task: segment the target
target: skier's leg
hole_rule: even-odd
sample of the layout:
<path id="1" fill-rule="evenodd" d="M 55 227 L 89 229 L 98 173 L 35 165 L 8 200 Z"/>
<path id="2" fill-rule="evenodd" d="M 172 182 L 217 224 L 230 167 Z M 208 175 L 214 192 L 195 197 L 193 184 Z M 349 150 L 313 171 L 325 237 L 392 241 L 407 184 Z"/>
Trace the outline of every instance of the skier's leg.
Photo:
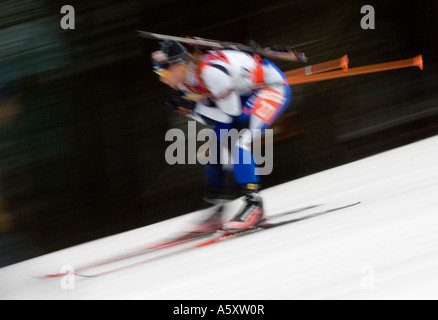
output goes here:
<path id="1" fill-rule="evenodd" d="M 201 220 L 194 223 L 190 226 L 191 232 L 198 233 L 205 233 L 214 232 L 222 227 L 222 218 L 224 206 L 233 197 L 230 193 L 231 186 L 229 184 L 232 171 L 231 157 L 230 150 L 225 146 L 220 143 L 221 139 L 221 130 L 225 129 L 227 131 L 232 128 L 232 124 L 225 124 L 217 122 L 219 123 L 215 123 L 216 143 L 216 150 L 209 150 L 216 153 L 213 163 L 208 163 L 205 167 L 206 193 L 204 197 L 204 207 L 205 211 Z"/>
<path id="2" fill-rule="evenodd" d="M 238 159 L 234 166 L 233 171 L 237 182 L 241 185 L 246 204 L 231 221 L 225 223 L 223 228 L 227 230 L 233 230 L 251 227 L 262 222 L 266 219 L 263 208 L 263 201 L 259 194 L 260 188 L 260 179 L 256 174 L 256 167 L 251 149 L 251 144 L 254 139 L 265 131 L 287 108 L 291 99 L 291 91 L 289 86 L 285 85 L 274 89 L 269 87 L 263 88 L 256 93 L 254 98 L 248 100 L 251 105 L 246 106 L 251 109 L 251 115 L 249 119 L 249 130 L 240 136 L 238 142 L 235 147 L 234 157 Z"/>
<path id="3" fill-rule="evenodd" d="M 230 150 L 226 146 L 221 144 L 223 138 L 221 135 L 221 130 L 229 131 L 232 127 L 232 124 L 215 123 L 216 143 L 216 151 L 214 163 L 208 163 L 205 167 L 205 174 L 207 189 L 207 193 L 205 197 L 206 201 L 213 203 L 223 203 L 230 199 L 229 188 L 229 176 L 232 171 L 231 156 Z"/>

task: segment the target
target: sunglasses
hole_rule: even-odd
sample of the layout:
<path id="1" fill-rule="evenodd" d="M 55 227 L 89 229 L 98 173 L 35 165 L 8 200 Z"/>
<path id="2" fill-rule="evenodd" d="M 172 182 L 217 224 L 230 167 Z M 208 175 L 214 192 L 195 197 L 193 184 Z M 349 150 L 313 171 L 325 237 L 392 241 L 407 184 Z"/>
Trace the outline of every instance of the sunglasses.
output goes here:
<path id="1" fill-rule="evenodd" d="M 161 77 L 169 77 L 172 73 L 169 69 L 171 65 L 171 63 L 161 64 L 154 62 L 153 65 L 154 72 L 160 76 Z"/>

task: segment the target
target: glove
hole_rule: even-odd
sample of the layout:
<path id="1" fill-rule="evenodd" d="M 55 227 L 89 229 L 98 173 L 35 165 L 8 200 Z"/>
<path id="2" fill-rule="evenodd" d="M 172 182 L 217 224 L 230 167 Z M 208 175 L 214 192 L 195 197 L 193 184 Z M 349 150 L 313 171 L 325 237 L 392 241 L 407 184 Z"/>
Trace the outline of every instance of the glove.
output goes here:
<path id="1" fill-rule="evenodd" d="M 297 61 L 306 63 L 308 62 L 308 58 L 306 56 L 303 52 L 300 52 L 296 50 L 291 51 L 294 53 L 297 58 Z"/>
<path id="2" fill-rule="evenodd" d="M 194 101 L 187 100 L 182 97 L 186 94 L 181 91 L 174 91 L 169 97 L 164 100 L 165 104 L 169 106 L 171 111 L 175 112 L 182 115 L 186 115 L 194 110 L 196 106 L 196 102 Z"/>

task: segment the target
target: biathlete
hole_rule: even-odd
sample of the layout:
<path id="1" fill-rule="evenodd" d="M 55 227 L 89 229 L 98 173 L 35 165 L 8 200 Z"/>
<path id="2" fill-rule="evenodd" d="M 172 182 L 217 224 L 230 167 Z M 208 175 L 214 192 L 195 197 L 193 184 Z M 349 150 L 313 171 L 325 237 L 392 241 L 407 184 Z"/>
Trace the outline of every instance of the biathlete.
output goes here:
<path id="1" fill-rule="evenodd" d="M 203 124 L 213 125 L 219 142 L 223 137 L 220 129 L 248 129 L 232 147 L 223 147 L 218 143 L 218 159 L 231 158 L 240 160 L 227 162 L 221 161 L 206 165 L 205 173 L 208 192 L 205 200 L 214 205 L 215 210 L 193 228 L 192 232 L 214 232 L 218 230 L 234 231 L 249 228 L 264 222 L 266 218 L 260 193 L 260 178 L 256 173 L 256 167 L 250 145 L 255 138 L 272 125 L 277 118 L 286 110 L 291 100 L 291 90 L 283 73 L 269 60 L 258 55 L 235 50 L 209 51 L 196 60 L 183 45 L 175 41 L 167 40 L 160 43 L 160 49 L 152 53 L 153 70 L 159 75 L 159 80 L 176 91 L 167 101 L 174 111 L 185 115 Z M 226 200 L 226 179 L 228 171 L 233 173 L 236 182 L 240 185 L 245 203 L 232 219 L 224 223 L 223 218 L 223 205 Z M 195 101 L 184 98 L 191 95 L 202 97 Z"/>

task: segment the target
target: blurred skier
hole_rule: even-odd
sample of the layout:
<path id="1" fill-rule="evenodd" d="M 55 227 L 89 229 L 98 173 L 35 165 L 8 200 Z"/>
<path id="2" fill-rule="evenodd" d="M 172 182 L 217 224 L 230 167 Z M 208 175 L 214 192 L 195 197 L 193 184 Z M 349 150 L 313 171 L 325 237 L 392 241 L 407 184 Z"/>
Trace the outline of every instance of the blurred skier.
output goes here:
<path id="1" fill-rule="evenodd" d="M 291 99 L 291 90 L 283 73 L 270 61 L 257 55 L 235 50 L 209 51 L 196 60 L 185 47 L 175 41 L 166 40 L 160 43 L 160 49 L 152 53 L 153 70 L 160 76 L 159 80 L 176 91 L 166 100 L 173 110 L 203 124 L 213 125 L 218 141 L 217 159 L 236 158 L 240 161 L 230 166 L 217 161 L 217 164 L 206 164 L 206 182 L 208 191 L 205 200 L 214 205 L 212 210 L 204 220 L 193 227 L 193 232 L 206 233 L 222 230 L 234 231 L 252 227 L 265 221 L 266 219 L 260 194 L 260 179 L 255 172 L 256 167 L 251 151 L 250 145 L 254 138 L 268 128 L 287 108 Z M 223 223 L 223 205 L 227 199 L 226 188 L 227 173 L 232 171 L 244 197 L 245 204 L 230 221 Z M 238 140 L 235 145 L 228 149 L 220 146 L 221 129 L 229 130 L 234 128 L 238 130 L 249 129 Z M 196 102 L 186 98 L 191 95 L 197 96 Z M 251 159 L 242 163 L 241 159 Z"/>

